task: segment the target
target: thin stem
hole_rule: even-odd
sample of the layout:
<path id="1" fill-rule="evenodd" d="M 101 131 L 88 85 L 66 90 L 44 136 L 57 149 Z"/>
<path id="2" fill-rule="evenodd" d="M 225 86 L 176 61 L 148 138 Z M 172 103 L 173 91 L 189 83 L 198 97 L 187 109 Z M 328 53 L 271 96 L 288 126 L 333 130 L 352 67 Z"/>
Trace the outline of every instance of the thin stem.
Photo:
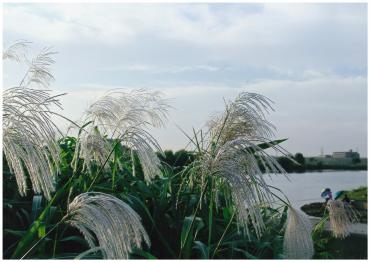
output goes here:
<path id="1" fill-rule="evenodd" d="M 40 242 L 46 238 L 46 236 L 47 236 L 64 221 L 65 218 L 61 218 L 63 219 L 56 224 L 41 238 L 21 257 L 21 260 L 25 258 Z"/>
<path id="2" fill-rule="evenodd" d="M 57 227 L 54 241 L 53 250 L 53 258 L 55 258 L 57 244 L 58 234 L 58 227 Z"/>
<path id="3" fill-rule="evenodd" d="M 45 111 L 45 112 L 53 114 L 62 118 L 68 121 L 80 129 L 84 130 L 85 132 L 86 130 L 85 131 L 82 126 L 81 128 L 77 123 L 70 119 L 58 113 L 51 111 Z"/>
<path id="4" fill-rule="evenodd" d="M 287 201 L 284 200 L 271 191 L 269 192 L 281 201 L 288 206 L 291 206 L 291 204 L 288 198 L 279 188 L 269 185 L 267 186 L 270 187 L 274 189 L 279 191 L 279 192 L 283 194 Z"/>
<path id="5" fill-rule="evenodd" d="M 31 65 L 27 70 L 19 85 L 21 88 L 23 84 L 30 71 L 31 67 Z"/>
<path id="6" fill-rule="evenodd" d="M 236 213 L 236 211 L 234 211 L 232 217 L 231 217 L 229 222 L 220 239 L 217 244 L 213 254 L 212 256 L 212 260 L 213 259 L 218 249 L 218 248 L 227 232 L 231 224 Z"/>
<path id="7" fill-rule="evenodd" d="M 107 158 L 96 174 L 88 189 L 87 188 L 87 192 L 89 192 L 96 181 L 97 177 L 101 174 L 105 166 L 109 160 L 110 156 L 112 155 L 115 150 L 116 146 L 120 143 L 120 140 L 118 140 L 115 144 L 111 151 L 110 152 Z"/>

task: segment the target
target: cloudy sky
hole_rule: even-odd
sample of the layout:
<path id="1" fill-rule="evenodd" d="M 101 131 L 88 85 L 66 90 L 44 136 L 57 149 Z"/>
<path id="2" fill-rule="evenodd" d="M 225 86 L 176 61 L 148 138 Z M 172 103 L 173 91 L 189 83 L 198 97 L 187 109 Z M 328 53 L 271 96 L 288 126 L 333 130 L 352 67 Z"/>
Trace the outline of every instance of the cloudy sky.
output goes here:
<path id="1" fill-rule="evenodd" d="M 361 4 L 192 4 L 8 4 L 4 5 L 3 32 L 5 47 L 19 39 L 25 39 L 33 42 L 30 50 L 36 52 L 44 46 L 53 46 L 57 52 L 54 73 L 56 80 L 52 85 L 53 91 L 69 93 L 62 100 L 64 107 L 63 114 L 76 120 L 90 103 L 105 91 L 114 88 L 142 88 L 160 90 L 173 100 L 167 129 L 152 131 L 164 149 L 181 149 L 187 144 L 187 139 L 176 125 L 191 133 L 192 127 L 201 128 L 212 113 L 223 109 L 223 99 L 232 99 L 241 91 L 257 92 L 273 99 L 275 111 L 269 115 L 269 120 L 277 127 L 276 138 L 290 138 L 284 145 L 291 153 L 301 152 L 310 156 L 319 155 L 322 147 L 325 154 L 357 148 L 362 155 L 367 155 L 367 4 Z M 4 82 L 6 86 L 16 85 L 21 72 L 8 62 L 5 66 Z"/>

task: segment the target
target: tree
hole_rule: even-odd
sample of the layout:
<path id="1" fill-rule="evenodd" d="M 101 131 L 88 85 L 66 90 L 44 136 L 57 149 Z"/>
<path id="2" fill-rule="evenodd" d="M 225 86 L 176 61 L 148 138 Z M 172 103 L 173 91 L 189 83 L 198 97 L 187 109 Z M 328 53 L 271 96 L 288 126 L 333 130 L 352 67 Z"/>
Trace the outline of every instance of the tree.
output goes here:
<path id="1" fill-rule="evenodd" d="M 296 153 L 294 157 L 294 158 L 299 164 L 300 165 L 294 164 L 294 171 L 299 172 L 304 172 L 306 168 L 305 165 L 305 159 L 302 153 Z"/>

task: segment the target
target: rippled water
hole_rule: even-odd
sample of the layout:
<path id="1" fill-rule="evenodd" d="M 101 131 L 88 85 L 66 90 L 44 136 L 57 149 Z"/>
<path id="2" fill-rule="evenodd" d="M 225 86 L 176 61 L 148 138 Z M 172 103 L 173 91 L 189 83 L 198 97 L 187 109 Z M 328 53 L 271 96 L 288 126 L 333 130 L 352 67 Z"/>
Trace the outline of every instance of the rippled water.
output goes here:
<path id="1" fill-rule="evenodd" d="M 299 207 L 307 203 L 324 201 L 324 199 L 320 197 L 321 190 L 328 187 L 332 190 L 333 194 L 337 191 L 342 190 L 348 190 L 357 188 L 361 186 L 367 186 L 367 171 L 326 171 L 322 172 L 292 173 L 288 174 L 290 181 L 289 181 L 282 175 L 271 175 L 271 178 L 267 177 L 265 181 L 269 184 L 279 188 L 286 194 L 293 205 Z"/>

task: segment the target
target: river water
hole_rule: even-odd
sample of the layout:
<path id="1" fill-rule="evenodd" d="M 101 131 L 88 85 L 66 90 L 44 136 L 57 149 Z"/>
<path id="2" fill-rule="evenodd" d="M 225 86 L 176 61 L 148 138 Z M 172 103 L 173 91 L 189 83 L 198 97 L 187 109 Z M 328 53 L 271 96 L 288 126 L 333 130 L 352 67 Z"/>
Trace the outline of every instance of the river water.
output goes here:
<path id="1" fill-rule="evenodd" d="M 307 203 L 318 202 L 322 202 L 325 200 L 320 197 L 322 189 L 329 187 L 334 194 L 336 191 L 345 190 L 349 190 L 357 188 L 361 186 L 367 186 L 367 171 L 324 171 L 322 172 L 292 173 L 288 174 L 289 180 L 283 175 L 279 174 L 266 177 L 266 181 L 268 184 L 281 189 L 295 207 L 299 207 Z"/>

